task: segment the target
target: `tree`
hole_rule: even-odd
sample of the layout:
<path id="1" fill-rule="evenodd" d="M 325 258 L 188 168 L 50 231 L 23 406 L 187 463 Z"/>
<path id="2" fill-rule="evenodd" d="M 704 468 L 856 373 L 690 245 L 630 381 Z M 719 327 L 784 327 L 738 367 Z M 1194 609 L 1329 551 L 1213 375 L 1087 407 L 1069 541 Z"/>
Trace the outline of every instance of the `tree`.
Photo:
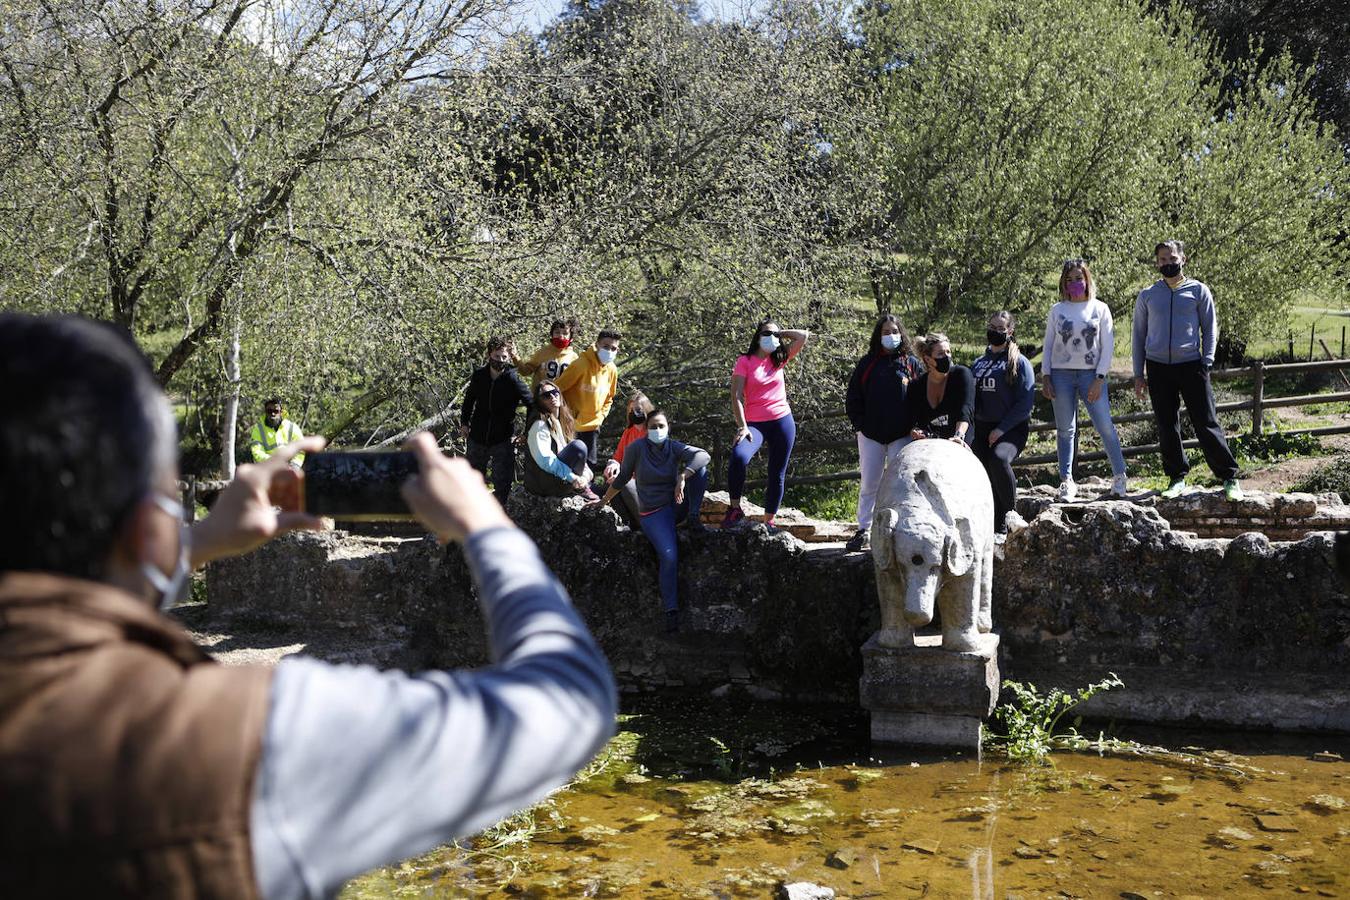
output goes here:
<path id="1" fill-rule="evenodd" d="M 1240 337 L 1270 326 L 1311 281 L 1332 290 L 1322 271 L 1335 268 L 1335 233 L 1345 209 L 1346 165 L 1310 116 L 1304 81 L 1288 61 L 1242 69 L 1248 87 L 1224 107 L 1218 90 L 1230 74 L 1216 55 L 1212 43 L 1179 8 L 1160 18 L 1136 0 L 1044 1 L 978 0 L 947 7 L 897 0 L 863 6 L 859 14 L 860 60 L 876 86 L 877 127 L 848 151 L 851 165 L 872 170 L 874 180 L 856 207 L 867 212 L 860 228 L 870 241 L 870 279 L 878 307 L 902 310 L 919 328 L 968 320 L 971 332 L 991 310 L 1042 311 L 1055 299 L 1051 286 L 1064 258 L 1090 258 L 1105 298 L 1119 312 L 1127 311 L 1140 284 L 1153 279 L 1149 251 L 1162 237 L 1181 237 L 1208 249 L 1194 258 L 1193 272 L 1218 284 L 1225 325 Z M 1275 248 L 1282 244 L 1298 250 L 1284 256 Z"/>

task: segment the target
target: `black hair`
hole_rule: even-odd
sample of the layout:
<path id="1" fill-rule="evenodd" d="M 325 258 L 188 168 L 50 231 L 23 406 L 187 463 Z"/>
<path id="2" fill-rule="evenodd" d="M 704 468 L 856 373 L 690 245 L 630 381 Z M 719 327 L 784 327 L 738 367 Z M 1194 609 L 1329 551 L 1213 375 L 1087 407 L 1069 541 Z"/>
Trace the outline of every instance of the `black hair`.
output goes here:
<path id="1" fill-rule="evenodd" d="M 6 502 L 0 521 L 0 571 L 42 571 L 100 580 L 118 533 L 139 502 L 153 490 L 155 481 L 174 460 L 177 452 L 172 415 L 147 363 L 128 335 L 115 327 L 75 316 L 36 317 L 17 313 L 0 314 L 0 466 L 0 482 Z"/>
<path id="2" fill-rule="evenodd" d="M 775 319 L 768 318 L 760 321 L 756 326 L 750 341 L 749 348 L 744 355 L 754 358 L 759 350 L 759 339 L 761 331 L 769 324 L 775 324 Z M 775 368 L 780 368 L 786 363 L 788 356 L 787 348 L 780 338 L 779 346 L 769 357 L 773 362 Z"/>
<path id="3" fill-rule="evenodd" d="M 271 405 L 284 406 L 283 401 L 278 397 L 274 397 L 267 398 L 263 403 L 264 408 Z"/>
<path id="4" fill-rule="evenodd" d="M 669 426 L 671 422 L 671 418 L 665 409 L 657 407 L 651 410 L 647 415 L 647 421 L 649 424 L 651 419 L 659 415 L 665 417 Z"/>
<path id="5" fill-rule="evenodd" d="M 622 336 L 620 332 L 616 330 L 607 328 L 601 330 L 598 334 L 596 339 L 597 343 L 601 340 L 605 339 L 622 340 Z"/>
<path id="6" fill-rule="evenodd" d="M 889 323 L 894 323 L 899 330 L 901 343 L 895 352 L 902 356 L 908 356 L 912 354 L 913 348 L 911 336 L 898 317 L 887 311 L 879 317 L 872 332 L 869 348 L 869 354 L 878 354 L 884 351 L 881 341 L 883 327 Z"/>

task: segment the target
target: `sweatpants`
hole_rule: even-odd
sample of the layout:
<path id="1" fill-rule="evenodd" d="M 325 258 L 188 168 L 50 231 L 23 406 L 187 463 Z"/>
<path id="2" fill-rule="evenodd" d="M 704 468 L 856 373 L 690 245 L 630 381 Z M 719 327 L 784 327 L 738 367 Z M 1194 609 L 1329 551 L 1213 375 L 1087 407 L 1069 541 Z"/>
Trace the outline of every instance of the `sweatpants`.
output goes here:
<path id="1" fill-rule="evenodd" d="M 1214 475 L 1222 481 L 1237 479 L 1238 466 L 1218 422 L 1209 374 L 1199 361 L 1169 364 L 1146 360 L 1147 384 L 1157 427 L 1165 474 L 1173 480 L 1185 477 L 1191 467 L 1183 450 L 1180 418 L 1180 403 L 1184 400 L 1188 415 L 1207 462 Z"/>
<path id="2" fill-rule="evenodd" d="M 487 476 L 490 468 L 493 491 L 499 502 L 505 507 L 514 476 L 515 466 L 514 448 L 510 440 L 490 445 L 481 444 L 470 438 L 467 443 L 466 458 L 473 468 Z"/>

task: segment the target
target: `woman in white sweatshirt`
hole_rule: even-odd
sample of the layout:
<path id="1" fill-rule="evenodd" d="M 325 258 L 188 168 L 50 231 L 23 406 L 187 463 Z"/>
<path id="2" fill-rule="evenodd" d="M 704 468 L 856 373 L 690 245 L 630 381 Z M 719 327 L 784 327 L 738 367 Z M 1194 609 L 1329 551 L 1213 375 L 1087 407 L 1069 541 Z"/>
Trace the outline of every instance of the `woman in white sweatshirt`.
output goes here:
<path id="1" fill-rule="evenodd" d="M 1113 351 L 1114 330 L 1111 312 L 1105 303 L 1097 299 L 1095 281 L 1084 259 L 1071 259 L 1064 262 L 1059 283 L 1060 301 L 1051 308 L 1047 321 L 1042 368 L 1042 391 L 1053 402 L 1057 431 L 1057 451 L 1060 480 L 1059 499 L 1069 501 L 1076 497 L 1077 489 L 1072 477 L 1078 398 L 1083 400 L 1091 420 L 1101 438 L 1113 472 L 1112 495 L 1123 498 L 1127 492 L 1126 468 L 1117 431 L 1111 417 L 1107 386 Z"/>

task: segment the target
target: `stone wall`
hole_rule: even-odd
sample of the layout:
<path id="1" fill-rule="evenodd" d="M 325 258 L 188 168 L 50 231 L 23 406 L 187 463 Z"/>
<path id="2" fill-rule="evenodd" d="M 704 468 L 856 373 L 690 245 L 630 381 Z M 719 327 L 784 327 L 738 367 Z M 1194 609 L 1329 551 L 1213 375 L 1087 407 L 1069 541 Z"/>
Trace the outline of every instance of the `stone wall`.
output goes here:
<path id="1" fill-rule="evenodd" d="M 1155 494 L 1141 495 L 1133 500 L 1134 504 L 1154 509 L 1176 530 L 1189 532 L 1199 537 L 1231 538 L 1251 532 L 1260 532 L 1272 541 L 1296 541 L 1313 532 L 1350 529 L 1350 508 L 1334 493 L 1317 495 L 1302 493 L 1276 494 L 1253 491 L 1242 501 L 1228 501 L 1218 490 L 1194 490 L 1176 499 L 1165 499 Z M 1055 487 L 1041 485 L 1019 492 L 1017 507 L 1020 514 L 1029 521 L 1055 504 Z M 1104 479 L 1093 478 L 1080 485 L 1083 498 L 1093 498 L 1105 495 L 1110 483 Z"/>
<path id="2" fill-rule="evenodd" d="M 1118 501 L 1050 506 L 1010 537 L 996 560 L 994 622 L 1002 637 L 1002 676 L 1048 686 L 1077 687 L 1115 670 L 1128 686 L 1093 699 L 1090 714 L 1146 721 L 1350 731 L 1350 605 L 1332 569 L 1330 535 L 1316 533 L 1296 543 L 1273 543 L 1253 533 L 1234 540 L 1197 538 L 1172 528 L 1156 509 Z M 517 491 L 508 505 L 512 517 L 534 538 L 602 643 L 625 689 L 746 690 L 759 696 L 856 702 L 862 645 L 878 625 L 872 557 L 828 543 L 809 544 L 755 527 L 736 533 L 681 533 L 681 591 L 685 630 L 675 640 L 662 636 L 654 557 L 644 535 L 621 526 L 613 510 L 581 510 L 578 500 L 542 500 Z M 376 662 L 410 669 L 483 663 L 483 631 L 460 552 L 425 539 L 361 537 L 335 532 L 285 538 L 246 558 L 213 565 L 207 572 L 212 617 L 264 625 L 282 636 L 336 630 L 370 643 Z M 1274 509 L 1286 501 L 1260 497 Z"/>

